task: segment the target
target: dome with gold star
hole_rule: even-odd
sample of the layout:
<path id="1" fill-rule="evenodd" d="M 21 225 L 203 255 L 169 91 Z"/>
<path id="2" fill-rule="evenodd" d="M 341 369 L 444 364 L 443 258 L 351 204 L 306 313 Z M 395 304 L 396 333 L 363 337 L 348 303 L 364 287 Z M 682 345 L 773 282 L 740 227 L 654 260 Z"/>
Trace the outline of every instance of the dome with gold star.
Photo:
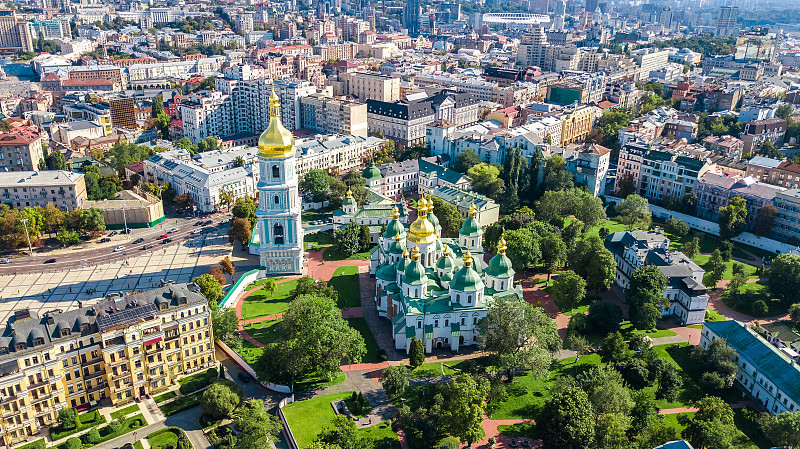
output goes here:
<path id="1" fill-rule="evenodd" d="M 293 156 L 295 153 L 293 146 L 294 141 L 292 133 L 282 125 L 279 115 L 279 100 L 273 88 L 269 101 L 270 122 L 267 128 L 259 137 L 258 144 L 259 154 L 266 157 L 285 158 Z"/>
<path id="2" fill-rule="evenodd" d="M 428 203 L 424 197 L 417 202 L 417 217 L 410 227 L 410 233 L 407 238 L 411 243 L 431 243 L 437 240 L 437 235 L 434 225 L 427 219 Z"/>

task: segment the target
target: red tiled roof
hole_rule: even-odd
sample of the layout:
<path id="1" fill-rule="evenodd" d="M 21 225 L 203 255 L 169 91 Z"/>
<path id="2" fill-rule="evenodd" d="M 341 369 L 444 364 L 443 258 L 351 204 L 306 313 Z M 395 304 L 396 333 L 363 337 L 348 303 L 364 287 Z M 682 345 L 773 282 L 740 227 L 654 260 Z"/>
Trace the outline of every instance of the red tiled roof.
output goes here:
<path id="1" fill-rule="evenodd" d="M 60 78 L 57 74 L 53 73 L 49 73 L 49 74 L 45 76 L 42 80 L 43 81 L 56 81 L 60 80 Z"/>

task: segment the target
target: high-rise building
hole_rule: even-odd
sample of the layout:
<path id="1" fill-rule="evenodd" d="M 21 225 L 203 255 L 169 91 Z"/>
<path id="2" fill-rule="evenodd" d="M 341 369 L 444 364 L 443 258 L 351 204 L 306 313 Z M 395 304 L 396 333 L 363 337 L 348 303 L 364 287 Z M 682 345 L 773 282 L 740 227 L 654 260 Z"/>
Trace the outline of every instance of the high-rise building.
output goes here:
<path id="1" fill-rule="evenodd" d="M 299 194 L 295 155 L 294 139 L 291 132 L 282 125 L 280 117 L 280 101 L 277 95 L 273 92 L 269 99 L 270 122 L 268 127 L 261 135 L 258 142 L 260 180 L 258 184 L 259 201 L 256 213 L 258 224 L 258 230 L 260 264 L 268 274 L 301 274 L 303 267 L 303 229 L 301 223 L 301 200 Z"/>
<path id="2" fill-rule="evenodd" d="M 407 0 L 404 5 L 403 12 L 403 26 L 407 29 L 410 36 L 415 37 L 419 35 L 419 27 L 420 5 L 419 0 Z"/>
<path id="3" fill-rule="evenodd" d="M 585 0 L 585 6 L 586 12 L 592 13 L 598 9 L 599 5 L 599 0 Z"/>
<path id="4" fill-rule="evenodd" d="M 0 53 L 6 54 L 15 53 L 22 51 L 33 52 L 33 42 L 28 24 L 23 21 L 19 21 L 12 11 L 0 11 Z"/>
<path id="5" fill-rule="evenodd" d="M 738 8 L 730 6 L 721 6 L 720 8 L 715 35 L 718 37 L 731 37 L 739 35 L 739 28 L 736 22 L 738 15 Z"/>
<path id="6" fill-rule="evenodd" d="M 254 27 L 253 22 L 253 15 L 250 13 L 244 12 L 246 13 L 239 14 L 236 19 L 236 24 L 237 30 L 241 35 L 245 35 L 252 32 Z"/>
<path id="7" fill-rule="evenodd" d="M 549 0 L 530 0 L 529 5 L 530 12 L 536 14 L 548 14 Z"/>
<path id="8" fill-rule="evenodd" d="M 524 66 L 532 66 L 543 67 L 545 63 L 548 45 L 547 36 L 543 27 L 535 27 L 523 35 L 521 42 L 518 48 L 517 61 L 521 62 Z"/>

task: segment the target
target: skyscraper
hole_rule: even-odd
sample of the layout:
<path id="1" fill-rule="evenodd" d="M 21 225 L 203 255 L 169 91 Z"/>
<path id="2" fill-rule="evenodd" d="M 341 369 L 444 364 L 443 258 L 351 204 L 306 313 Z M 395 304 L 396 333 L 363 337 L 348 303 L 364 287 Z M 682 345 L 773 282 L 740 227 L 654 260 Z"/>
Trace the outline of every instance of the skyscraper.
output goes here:
<path id="1" fill-rule="evenodd" d="M 586 10 L 586 11 L 591 13 L 598 9 L 599 4 L 599 0 L 585 0 Z"/>
<path id="2" fill-rule="evenodd" d="M 738 15 L 738 8 L 729 6 L 721 6 L 717 22 L 717 26 L 715 35 L 718 37 L 729 37 L 738 36 L 739 32 L 739 28 L 736 22 Z"/>
<path id="3" fill-rule="evenodd" d="M 403 13 L 403 26 L 408 30 L 408 34 L 412 37 L 417 37 L 419 33 L 419 23 L 420 7 L 419 0 L 407 0 L 404 6 Z"/>

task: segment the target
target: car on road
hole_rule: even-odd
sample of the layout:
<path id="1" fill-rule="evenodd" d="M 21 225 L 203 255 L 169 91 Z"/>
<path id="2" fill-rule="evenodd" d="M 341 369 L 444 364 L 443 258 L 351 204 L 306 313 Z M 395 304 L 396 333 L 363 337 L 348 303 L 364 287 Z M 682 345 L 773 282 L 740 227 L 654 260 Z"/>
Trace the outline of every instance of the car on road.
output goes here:
<path id="1" fill-rule="evenodd" d="M 238 376 L 241 381 L 245 383 L 249 383 L 252 378 L 247 372 L 242 371 L 242 372 L 239 373 Z"/>
<path id="2" fill-rule="evenodd" d="M 161 235 L 156 239 L 161 240 L 166 239 L 168 237 L 167 234 L 163 234 Z"/>
<path id="3" fill-rule="evenodd" d="M 178 231 L 179 229 L 176 227 L 172 228 L 169 232 L 169 233 L 173 233 Z"/>
<path id="4" fill-rule="evenodd" d="M 112 237 L 118 234 L 118 232 L 117 231 L 113 231 L 108 235 L 111 237 Z"/>
<path id="5" fill-rule="evenodd" d="M 224 225 L 230 222 L 230 220 L 226 219 L 221 221 L 220 220 L 219 225 Z"/>
<path id="6" fill-rule="evenodd" d="M 56 263 L 56 259 L 54 258 L 50 259 L 49 259 L 44 262 L 44 264 Z"/>
<path id="7" fill-rule="evenodd" d="M 204 227 L 205 226 L 213 223 L 213 220 L 207 220 L 203 222 Z"/>
<path id="8" fill-rule="evenodd" d="M 193 226 L 201 226 L 203 223 L 202 219 L 201 221 L 199 221 L 195 222 Z"/>
<path id="9" fill-rule="evenodd" d="M 332 218 L 328 218 L 324 221 L 327 223 L 333 223 L 333 219 Z"/>
<path id="10" fill-rule="evenodd" d="M 100 239 L 99 243 L 103 243 L 110 242 L 111 240 L 111 239 L 107 237 L 103 237 L 105 238 Z"/>
<path id="11" fill-rule="evenodd" d="M 162 239 L 162 244 L 164 244 L 172 242 L 172 239 L 171 238 L 167 238 L 163 240 Z"/>
<path id="12" fill-rule="evenodd" d="M 154 245 L 152 244 L 147 244 L 143 245 L 140 249 L 141 250 L 146 250 L 152 247 Z"/>
<path id="13" fill-rule="evenodd" d="M 8 264 L 12 262 L 8 259 L 7 259 L 3 258 L 5 259 L 0 259 L 0 264 Z"/>
<path id="14" fill-rule="evenodd" d="M 192 231 L 191 234 L 198 234 L 203 231 L 202 230 L 202 229 L 196 229 Z"/>
<path id="15" fill-rule="evenodd" d="M 141 243 L 145 240 L 143 238 L 139 238 L 137 239 L 132 243 L 136 244 Z"/>
<path id="16" fill-rule="evenodd" d="M 113 252 L 117 252 L 124 251 L 125 249 L 125 247 L 123 246 L 119 246 L 113 250 Z"/>

